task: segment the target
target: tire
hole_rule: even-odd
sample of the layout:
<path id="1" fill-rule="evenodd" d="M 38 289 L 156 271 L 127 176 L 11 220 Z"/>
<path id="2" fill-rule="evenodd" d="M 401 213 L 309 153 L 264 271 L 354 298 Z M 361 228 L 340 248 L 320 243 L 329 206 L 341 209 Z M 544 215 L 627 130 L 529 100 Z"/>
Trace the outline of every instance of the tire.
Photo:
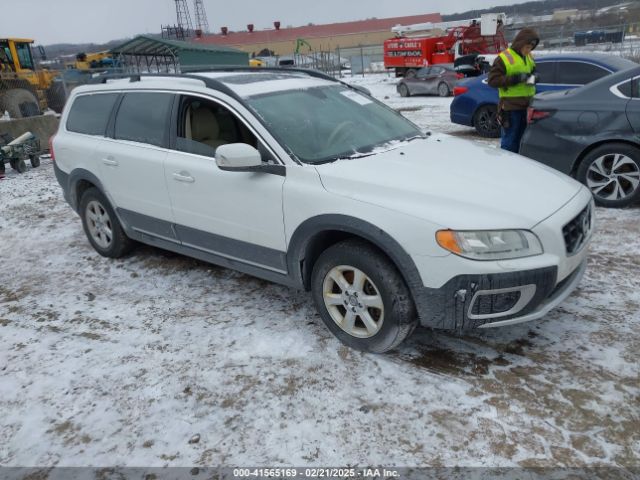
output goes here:
<path id="1" fill-rule="evenodd" d="M 438 95 L 441 97 L 446 97 L 450 96 L 451 92 L 450 88 L 449 87 L 446 83 L 442 82 L 438 85 Z"/>
<path id="2" fill-rule="evenodd" d="M 0 95 L 0 109 L 2 112 L 7 111 L 12 119 L 22 118 L 41 115 L 41 112 L 38 104 L 38 100 L 32 92 L 26 89 L 15 88 L 7 91 Z"/>
<path id="3" fill-rule="evenodd" d="M 134 245 L 134 242 L 126 236 L 113 209 L 106 198 L 104 194 L 93 186 L 85 191 L 81 198 L 79 212 L 82 220 L 83 228 L 88 239 L 95 250 L 102 256 L 112 258 L 119 258 L 130 252 Z"/>
<path id="4" fill-rule="evenodd" d="M 417 326 L 418 320 L 411 294 L 397 269 L 389 259 L 376 249 L 363 241 L 355 240 L 346 240 L 330 247 L 322 253 L 314 265 L 311 282 L 311 288 L 314 301 L 324 323 L 335 336 L 344 344 L 357 350 L 375 353 L 382 353 L 393 349 L 407 338 Z M 359 286 L 354 286 L 358 277 L 363 278 Z M 338 322 L 349 322 L 343 328 Z M 368 304 L 363 301 L 368 296 Z"/>
<path id="5" fill-rule="evenodd" d="M 577 173 L 577 179 L 591 190 L 595 201 L 600 206 L 616 208 L 625 207 L 640 200 L 640 149 L 624 143 L 609 143 L 600 146 L 588 153 L 580 163 Z"/>
<path id="6" fill-rule="evenodd" d="M 35 168 L 39 167 L 41 163 L 39 155 L 35 154 L 37 155 L 30 155 L 30 162 L 32 167 Z"/>
<path id="7" fill-rule="evenodd" d="M 11 167 L 19 173 L 24 173 L 27 171 L 27 167 L 25 162 L 24 159 L 18 159 L 14 160 L 11 160 L 10 163 Z"/>
<path id="8" fill-rule="evenodd" d="M 404 77 L 407 78 L 414 78 L 417 74 L 417 70 L 415 69 L 407 69 L 405 72 Z"/>
<path id="9" fill-rule="evenodd" d="M 62 113 L 62 111 L 66 101 L 66 94 L 63 83 L 60 81 L 54 81 L 49 88 L 46 93 L 48 107 L 57 113 Z"/>
<path id="10" fill-rule="evenodd" d="M 402 98 L 403 97 L 409 97 L 412 95 L 411 94 L 406 84 L 403 83 L 399 85 L 398 90 Z"/>
<path id="11" fill-rule="evenodd" d="M 486 138 L 499 138 L 501 129 L 497 119 L 497 107 L 493 105 L 484 105 L 477 110 L 473 118 L 473 123 L 476 130 L 479 135 Z"/>

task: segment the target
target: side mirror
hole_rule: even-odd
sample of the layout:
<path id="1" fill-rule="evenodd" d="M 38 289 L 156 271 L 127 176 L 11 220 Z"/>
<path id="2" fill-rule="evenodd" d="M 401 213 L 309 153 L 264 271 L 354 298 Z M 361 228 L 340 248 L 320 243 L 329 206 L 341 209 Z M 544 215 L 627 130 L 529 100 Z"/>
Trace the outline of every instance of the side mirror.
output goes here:
<path id="1" fill-rule="evenodd" d="M 216 150 L 215 157 L 217 166 L 223 171 L 264 173 L 282 176 L 286 176 L 286 166 L 279 164 L 269 164 L 263 163 L 260 152 L 252 146 L 242 143 L 236 143 L 234 144 L 228 144 L 219 146 Z"/>
<path id="2" fill-rule="evenodd" d="M 216 163 L 220 169 L 231 171 L 247 171 L 247 168 L 260 166 L 262 163 L 261 156 L 258 150 L 248 144 L 240 143 L 222 145 L 217 148 L 215 155 Z"/>

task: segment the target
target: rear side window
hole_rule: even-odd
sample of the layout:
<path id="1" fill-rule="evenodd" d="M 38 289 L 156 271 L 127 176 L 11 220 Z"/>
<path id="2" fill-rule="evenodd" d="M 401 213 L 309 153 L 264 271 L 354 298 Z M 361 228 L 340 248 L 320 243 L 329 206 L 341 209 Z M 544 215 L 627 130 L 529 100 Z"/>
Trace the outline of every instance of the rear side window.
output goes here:
<path id="1" fill-rule="evenodd" d="M 626 97 L 631 98 L 632 96 L 632 80 L 630 80 L 620 85 L 616 88 L 618 89 L 620 93 Z"/>
<path id="2" fill-rule="evenodd" d="M 556 62 L 547 61 L 547 62 L 536 63 L 535 71 L 539 78 L 538 83 L 552 84 L 555 83 L 555 72 Z"/>
<path id="3" fill-rule="evenodd" d="M 640 89 L 640 77 L 635 77 L 637 78 L 632 79 L 620 84 L 616 87 L 620 93 L 624 96 L 628 98 L 638 98 L 640 95 L 639 87 Z"/>
<path id="4" fill-rule="evenodd" d="M 608 71 L 598 66 L 592 64 L 581 62 L 559 62 L 558 67 L 558 84 L 575 85 L 585 85 L 609 74 Z"/>
<path id="5" fill-rule="evenodd" d="M 73 103 L 68 118 L 66 126 L 67 130 L 74 132 L 83 134 L 105 136 L 108 121 L 115 103 L 118 97 L 118 93 L 110 93 L 108 94 L 101 94 L 85 95 L 77 97 Z"/>
<path id="6" fill-rule="evenodd" d="M 166 135 L 173 95 L 168 93 L 135 92 L 125 94 L 117 114 L 115 125 L 115 138 L 160 146 L 167 146 Z"/>

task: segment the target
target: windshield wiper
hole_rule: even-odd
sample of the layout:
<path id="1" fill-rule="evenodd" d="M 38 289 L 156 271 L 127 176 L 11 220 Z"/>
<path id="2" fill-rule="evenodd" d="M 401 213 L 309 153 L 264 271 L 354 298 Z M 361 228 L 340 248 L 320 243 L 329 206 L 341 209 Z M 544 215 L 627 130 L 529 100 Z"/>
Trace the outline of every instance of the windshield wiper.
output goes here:
<path id="1" fill-rule="evenodd" d="M 430 132 L 427 132 L 429 133 L 417 135 L 405 138 L 401 141 L 409 142 L 412 141 L 416 139 L 423 139 L 428 138 L 429 135 L 430 137 Z"/>

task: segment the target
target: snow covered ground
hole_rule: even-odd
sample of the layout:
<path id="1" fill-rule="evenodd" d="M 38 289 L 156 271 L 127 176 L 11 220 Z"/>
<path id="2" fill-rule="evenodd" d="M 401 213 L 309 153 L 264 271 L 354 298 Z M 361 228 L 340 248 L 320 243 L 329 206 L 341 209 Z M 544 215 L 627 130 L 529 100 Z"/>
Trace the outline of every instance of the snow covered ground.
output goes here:
<path id="1" fill-rule="evenodd" d="M 640 292 L 640 209 L 597 211 L 598 224 L 587 273 L 578 291 L 542 321 L 462 336 L 420 329 L 397 352 L 385 355 L 362 354 L 343 347 L 322 324 L 309 295 L 191 259 L 142 246 L 126 259 L 110 260 L 96 255 L 85 238 L 79 219 L 64 202 L 49 159 L 21 176 L 12 171 L 0 183 L 0 466 L 36 466 L 348 465 L 444 466 L 640 466 Z M 374 94 L 424 127 L 477 139 L 466 129 L 448 122 L 449 99 L 418 97 L 403 99 L 395 92 L 393 78 L 381 75 L 349 80 L 370 87 Z"/>

